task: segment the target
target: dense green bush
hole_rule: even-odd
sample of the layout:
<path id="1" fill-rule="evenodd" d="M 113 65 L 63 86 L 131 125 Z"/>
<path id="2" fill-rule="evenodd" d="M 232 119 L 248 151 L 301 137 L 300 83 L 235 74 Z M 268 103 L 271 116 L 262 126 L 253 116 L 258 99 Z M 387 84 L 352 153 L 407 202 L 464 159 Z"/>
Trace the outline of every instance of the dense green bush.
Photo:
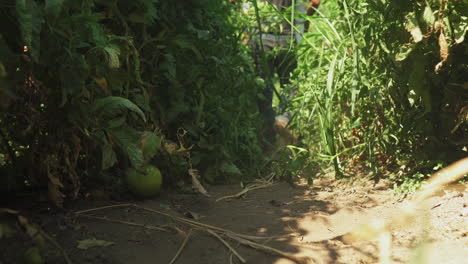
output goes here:
<path id="1" fill-rule="evenodd" d="M 0 3 L 1 31 L 0 50 L 0 163 L 2 188 L 15 192 L 25 185 L 34 187 L 47 186 L 52 199 L 58 205 L 63 204 L 63 194 L 76 199 L 81 185 L 104 175 L 111 175 L 111 181 L 120 181 L 119 173 L 128 166 L 138 168 L 149 162 L 157 164 L 168 182 L 183 181 L 189 168 L 201 169 L 204 180 L 211 182 L 226 180 L 227 176 L 236 178 L 257 173 L 252 165 L 260 163 L 261 151 L 257 130 L 261 125 L 256 100 L 261 83 L 256 79 L 246 50 L 239 43 L 240 31 L 234 25 L 239 15 L 228 1 L 205 0 L 189 1 L 140 0 L 134 1 L 108 0 L 85 0 L 81 1 L 61 0 L 11 0 Z"/>
<path id="2" fill-rule="evenodd" d="M 366 1 L 339 0 L 323 2 L 319 16 L 311 19 L 311 30 L 297 48 L 299 63 L 293 86 L 299 87 L 299 93 L 290 108 L 297 110 L 295 123 L 309 147 L 310 158 L 326 165 L 332 160 L 338 175 L 350 165 L 366 164 L 376 172 L 393 164 L 427 174 L 435 167 L 455 160 L 466 155 L 467 121 L 467 50 L 466 32 L 468 27 L 468 3 L 464 1 L 398 1 L 372 0 Z M 411 176 L 411 172 L 403 171 L 402 175 Z"/>

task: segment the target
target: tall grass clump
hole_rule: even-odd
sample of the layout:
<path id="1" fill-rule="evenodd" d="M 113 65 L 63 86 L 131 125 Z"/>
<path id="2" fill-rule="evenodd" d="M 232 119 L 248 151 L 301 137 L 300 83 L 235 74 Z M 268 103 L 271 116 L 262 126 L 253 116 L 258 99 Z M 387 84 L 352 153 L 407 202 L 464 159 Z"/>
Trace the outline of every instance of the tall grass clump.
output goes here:
<path id="1" fill-rule="evenodd" d="M 468 3 L 461 1 L 366 1 L 338 0 L 323 2 L 316 17 L 304 17 L 310 21 L 310 31 L 304 34 L 304 38 L 297 47 L 296 52 L 299 63 L 291 85 L 298 89 L 298 93 L 289 107 L 296 113 L 293 123 L 302 136 L 303 142 L 309 152 L 310 161 L 318 162 L 324 168 L 332 165 L 338 177 L 357 166 L 369 168 L 376 179 L 387 169 L 395 171 L 393 179 L 397 182 L 409 181 L 413 176 L 424 179 L 432 170 L 466 155 L 466 104 L 467 100 L 466 85 L 466 63 L 463 59 L 466 47 L 467 15 Z"/>

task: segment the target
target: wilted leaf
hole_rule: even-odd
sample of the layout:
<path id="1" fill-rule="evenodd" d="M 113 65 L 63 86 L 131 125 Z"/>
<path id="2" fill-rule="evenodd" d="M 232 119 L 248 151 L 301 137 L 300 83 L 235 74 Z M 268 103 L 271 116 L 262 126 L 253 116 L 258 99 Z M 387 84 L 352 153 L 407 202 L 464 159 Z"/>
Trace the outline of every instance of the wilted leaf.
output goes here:
<path id="1" fill-rule="evenodd" d="M 119 68 L 120 66 L 119 56 L 120 52 L 117 46 L 113 45 L 114 46 L 110 46 L 104 47 L 104 49 L 107 55 L 108 63 L 108 67 L 112 69 Z"/>
<path id="2" fill-rule="evenodd" d="M 103 247 L 114 245 L 114 243 L 112 242 L 107 241 L 103 240 L 99 240 L 94 237 L 87 239 L 78 241 L 78 245 L 77 248 L 81 249 L 86 250 L 90 248 L 100 246 L 105 246 Z"/>
<path id="3" fill-rule="evenodd" d="M 121 97 L 113 96 L 109 96 L 104 98 L 96 100 L 96 101 L 92 107 L 91 112 L 100 114 L 104 114 L 115 115 L 119 113 L 124 110 L 128 110 L 132 111 L 136 113 L 146 122 L 146 118 L 143 112 L 139 107 L 129 100 L 125 98 Z"/>
<path id="4" fill-rule="evenodd" d="M 155 156 L 157 152 L 161 146 L 161 141 L 160 137 L 158 137 L 156 133 L 148 131 L 144 131 L 146 132 L 143 132 L 141 137 L 140 140 L 144 158 L 146 159 L 150 159 Z"/>
<path id="5" fill-rule="evenodd" d="M 177 147 L 178 147 L 176 143 L 166 140 L 165 141 L 163 145 L 165 150 L 170 154 L 172 154 L 176 152 L 177 151 Z"/>
<path id="6" fill-rule="evenodd" d="M 116 154 L 111 145 L 107 143 L 108 144 L 105 144 L 102 150 L 102 169 L 104 170 L 111 167 L 117 162 L 117 158 Z"/>
<path id="7" fill-rule="evenodd" d="M 111 93 L 108 86 L 108 82 L 107 82 L 106 78 L 102 77 L 92 77 L 98 86 L 101 88 L 105 95 L 111 95 Z"/>
<path id="8" fill-rule="evenodd" d="M 444 31 L 445 30 L 441 29 L 438 40 L 438 42 L 440 50 L 440 57 L 441 61 L 437 64 L 435 68 L 435 72 L 438 73 L 443 65 L 447 61 L 449 54 L 448 44 L 445 37 Z"/>
<path id="9" fill-rule="evenodd" d="M 188 172 L 191 175 L 192 179 L 192 184 L 195 189 L 202 194 L 208 197 L 210 197 L 210 196 L 200 182 L 199 179 L 200 178 L 198 170 L 194 169 L 189 169 Z"/>
<path id="10" fill-rule="evenodd" d="M 55 176 L 50 172 L 48 172 L 48 179 L 49 177 L 48 186 L 48 191 L 49 197 L 52 201 L 57 207 L 62 208 L 63 206 L 64 199 L 65 195 L 59 190 L 64 187 L 62 183 L 61 183 L 60 179 Z"/>

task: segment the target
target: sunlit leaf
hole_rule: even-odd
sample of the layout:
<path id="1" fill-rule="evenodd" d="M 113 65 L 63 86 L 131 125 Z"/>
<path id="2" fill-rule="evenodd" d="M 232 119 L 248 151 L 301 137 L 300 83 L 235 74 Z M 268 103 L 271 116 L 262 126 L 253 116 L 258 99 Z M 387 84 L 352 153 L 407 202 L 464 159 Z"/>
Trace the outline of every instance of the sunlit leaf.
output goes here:
<path id="1" fill-rule="evenodd" d="M 413 44 L 409 45 L 403 45 L 401 46 L 399 51 L 395 57 L 395 60 L 398 61 L 402 61 L 406 60 L 411 53 L 417 48 L 417 44 Z"/>
<path id="2" fill-rule="evenodd" d="M 420 42 L 423 38 L 423 35 L 421 30 L 415 13 L 413 11 L 406 16 L 406 21 L 407 19 L 405 26 L 406 30 L 410 33 L 413 38 L 414 42 L 416 43 Z"/>
<path id="3" fill-rule="evenodd" d="M 432 28 L 432 25 L 433 27 L 435 21 L 435 17 L 433 12 L 430 6 L 428 5 L 426 5 L 425 9 L 424 7 L 423 15 L 422 17 L 424 22 L 427 26 Z"/>
<path id="4" fill-rule="evenodd" d="M 453 24 L 453 29 L 455 41 L 458 44 L 463 43 L 465 39 L 466 35 L 468 31 L 468 16 L 460 16 L 460 21 L 457 22 Z"/>

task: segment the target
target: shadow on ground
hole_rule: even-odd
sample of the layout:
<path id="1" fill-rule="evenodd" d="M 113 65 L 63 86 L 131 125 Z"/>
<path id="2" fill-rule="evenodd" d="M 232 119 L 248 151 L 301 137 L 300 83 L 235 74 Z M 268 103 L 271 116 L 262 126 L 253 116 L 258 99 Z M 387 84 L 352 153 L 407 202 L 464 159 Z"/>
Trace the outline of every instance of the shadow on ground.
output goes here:
<path id="1" fill-rule="evenodd" d="M 254 190 L 239 198 L 226 199 L 216 203 L 217 198 L 238 193 L 242 189 L 237 185 L 209 187 L 210 197 L 205 197 L 199 194 L 182 194 L 174 192 L 163 193 L 159 198 L 136 202 L 139 206 L 158 210 L 169 214 L 194 220 L 238 233 L 254 236 L 271 237 L 257 242 L 280 250 L 295 257 L 309 257 L 315 263 L 374 263 L 378 262 L 376 244 L 368 242 L 359 242 L 348 244 L 342 240 L 344 235 L 373 218 L 386 218 L 394 214 L 397 202 L 391 190 L 386 185 L 375 186 L 369 183 L 347 183 L 322 180 L 313 186 L 303 184 L 291 185 L 284 183 L 278 183 L 266 188 Z M 169 217 L 130 207 L 116 207 L 92 212 L 92 215 L 103 219 L 93 219 L 77 217 L 70 213 L 51 215 L 50 213 L 36 214 L 31 221 L 39 224 L 68 254 L 74 263 L 150 264 L 159 263 L 169 263 L 178 251 L 191 227 L 174 220 Z M 181 252 L 175 263 L 182 264 L 202 263 L 206 264 L 241 263 L 221 241 L 204 231 L 193 229 L 185 247 Z M 296 262 L 286 258 L 242 245 L 235 241 L 224 238 L 248 263 L 263 264 L 288 264 Z M 0 250 L 1 264 L 17 263 L 23 250 L 30 242 L 30 238 L 1 240 Z M 99 201 L 85 201 L 75 206 L 74 211 L 116 204 L 108 199 Z M 87 249 L 78 249 L 78 242 L 91 238 L 111 242 L 112 245 L 92 247 Z M 415 245 L 414 231 L 400 233 L 401 248 L 407 248 Z M 409 252 L 395 248 L 394 259 L 397 263 L 403 263 L 409 259 Z M 65 263 L 59 252 L 50 251 L 47 264 Z M 466 239 L 466 231 L 462 231 L 457 237 Z M 166 228 L 167 231 L 155 230 L 155 228 Z M 132 226 L 131 223 L 145 226 Z"/>

